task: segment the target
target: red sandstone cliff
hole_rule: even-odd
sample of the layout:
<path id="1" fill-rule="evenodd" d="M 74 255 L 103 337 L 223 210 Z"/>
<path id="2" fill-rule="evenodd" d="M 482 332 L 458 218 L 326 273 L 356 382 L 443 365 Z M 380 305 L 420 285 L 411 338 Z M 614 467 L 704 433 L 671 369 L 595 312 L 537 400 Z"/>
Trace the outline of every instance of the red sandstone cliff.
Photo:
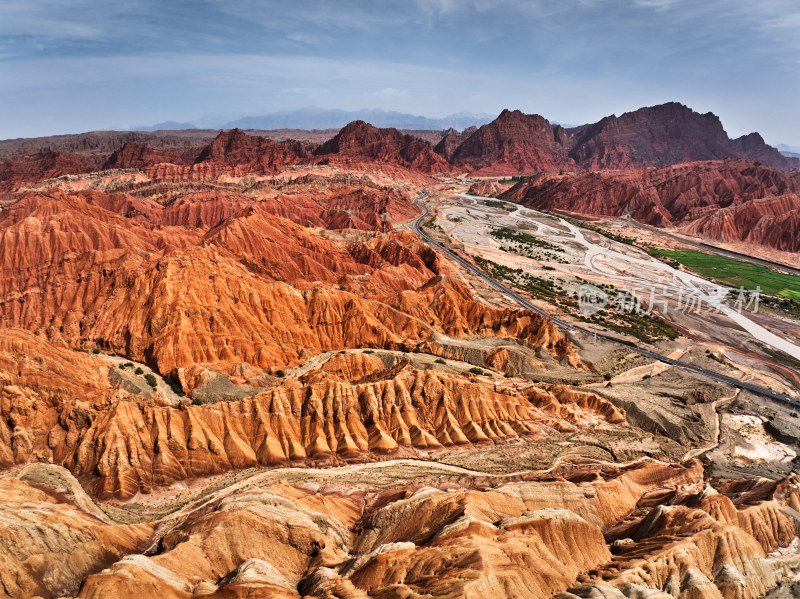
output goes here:
<path id="1" fill-rule="evenodd" d="M 532 173 L 543 171 L 556 172 L 575 169 L 575 165 L 568 153 L 572 139 L 571 135 L 559 126 L 553 126 L 545 119 L 538 115 L 526 115 L 518 111 L 505 110 L 493 122 L 483 126 L 465 140 L 452 154 L 451 161 L 457 166 L 464 166 L 480 175 L 498 175 Z"/>
<path id="2" fill-rule="evenodd" d="M 730 160 L 682 164 L 654 169 L 605 172 L 601 171 L 557 176 L 538 175 L 521 182 L 500 196 L 535 208 L 552 209 L 599 216 L 618 216 L 626 214 L 639 221 L 658 226 L 677 226 L 689 233 L 721 241 L 746 241 L 786 251 L 797 251 L 800 186 L 796 178 L 771 168 L 748 161 Z"/>

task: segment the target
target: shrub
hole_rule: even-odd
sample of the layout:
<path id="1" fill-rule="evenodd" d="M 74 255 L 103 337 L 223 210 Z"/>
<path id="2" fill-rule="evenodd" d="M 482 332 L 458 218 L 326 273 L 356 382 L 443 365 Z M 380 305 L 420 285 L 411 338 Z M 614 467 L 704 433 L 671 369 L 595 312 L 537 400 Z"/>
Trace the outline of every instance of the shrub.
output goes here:
<path id="1" fill-rule="evenodd" d="M 511 378 L 514 376 L 510 373 L 506 372 L 504 375 L 504 378 Z"/>
<path id="2" fill-rule="evenodd" d="M 281 378 L 285 377 L 285 373 L 284 370 L 280 369 L 279 369 L 275 371 L 275 376 Z"/>
<path id="3" fill-rule="evenodd" d="M 100 350 L 98 348 L 94 348 L 92 351 L 92 353 L 96 355 L 100 353 Z"/>
<path id="4" fill-rule="evenodd" d="M 133 363 L 129 362 L 127 362 L 123 364 L 120 366 L 123 368 L 131 368 L 134 366 Z"/>
<path id="5" fill-rule="evenodd" d="M 484 374 L 484 372 L 481 368 L 477 367 L 473 367 L 469 369 L 469 372 L 475 374 L 480 375 Z"/>
<path id="6" fill-rule="evenodd" d="M 604 380 L 606 381 L 610 381 L 612 377 L 613 376 L 609 373 L 605 373 L 603 376 Z"/>
<path id="7" fill-rule="evenodd" d="M 435 363 L 440 364 L 446 364 L 446 362 L 445 360 L 441 358 L 437 358 L 435 361 Z"/>
<path id="8" fill-rule="evenodd" d="M 364 354 L 374 354 L 374 350 L 370 349 L 368 349 L 363 351 Z"/>
<path id="9" fill-rule="evenodd" d="M 175 394 L 182 397 L 185 396 L 180 381 L 176 378 L 169 376 L 164 376 L 164 380 L 170 387 Z"/>
<path id="10" fill-rule="evenodd" d="M 198 406 L 203 404 L 202 400 L 198 399 L 199 398 L 196 398 L 192 399 L 192 405 Z"/>
<path id="11" fill-rule="evenodd" d="M 157 380 L 155 376 L 152 374 L 148 373 L 144 377 L 148 385 L 153 388 L 156 388 L 157 384 Z"/>
<path id="12" fill-rule="evenodd" d="M 143 370 L 141 367 L 137 367 L 134 372 L 137 375 L 142 375 L 144 371 Z"/>

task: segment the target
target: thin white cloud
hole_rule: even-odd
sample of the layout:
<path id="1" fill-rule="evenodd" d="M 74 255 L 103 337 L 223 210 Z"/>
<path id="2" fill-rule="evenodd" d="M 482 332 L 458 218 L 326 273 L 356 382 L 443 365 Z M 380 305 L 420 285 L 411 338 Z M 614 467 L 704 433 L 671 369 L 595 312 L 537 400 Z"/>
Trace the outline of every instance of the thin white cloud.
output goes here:
<path id="1" fill-rule="evenodd" d="M 681 0 L 635 0 L 636 4 L 641 7 L 652 8 L 656 9 L 658 11 L 663 11 L 668 9 L 677 4 Z"/>

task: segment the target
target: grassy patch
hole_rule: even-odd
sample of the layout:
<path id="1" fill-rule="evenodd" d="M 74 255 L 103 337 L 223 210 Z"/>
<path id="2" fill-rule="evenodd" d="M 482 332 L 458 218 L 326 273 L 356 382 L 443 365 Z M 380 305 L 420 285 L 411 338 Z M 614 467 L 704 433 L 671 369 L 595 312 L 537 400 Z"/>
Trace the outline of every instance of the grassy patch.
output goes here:
<path id="1" fill-rule="evenodd" d="M 526 245 L 558 251 L 560 248 L 548 242 L 539 239 L 528 233 L 517 231 L 504 227 L 491 230 L 488 234 L 496 239 Z"/>
<path id="2" fill-rule="evenodd" d="M 745 262 L 722 256 L 708 254 L 693 250 L 667 250 L 655 249 L 651 251 L 656 256 L 669 258 L 706 277 L 735 288 L 754 289 L 759 286 L 764 293 L 775 295 L 782 295 L 791 299 L 800 299 L 800 277 L 773 271 L 763 265 Z"/>
<path id="3" fill-rule="evenodd" d="M 513 211 L 516 207 L 510 205 L 506 203 L 501 201 L 491 200 L 485 200 L 484 203 L 486 206 L 494 208 L 503 210 L 507 212 Z"/>
<path id="4" fill-rule="evenodd" d="M 642 341 L 651 342 L 663 339 L 675 339 L 680 335 L 670 324 L 653 315 L 622 311 L 610 308 L 589 316 L 578 314 L 578 303 L 572 299 L 565 296 L 566 291 L 557 283 L 528 274 L 521 269 L 515 269 L 475 256 L 474 259 L 477 265 L 494 279 L 505 281 L 516 287 L 525 291 L 535 298 L 546 300 L 555 304 L 566 312 L 574 315 L 580 321 L 597 325 L 618 333 L 630 335 Z M 614 306 L 617 302 L 618 292 L 608 285 L 609 298 Z M 585 282 L 582 278 L 578 282 Z"/>
<path id="5" fill-rule="evenodd" d="M 562 263 L 568 263 L 559 254 L 554 252 L 562 252 L 561 248 L 553 244 L 538 238 L 528 233 L 507 228 L 501 227 L 489 231 L 490 236 L 501 241 L 508 242 L 508 246 L 504 244 L 501 248 L 504 252 L 514 253 L 538 260 L 549 260 Z M 537 250 L 543 250 L 541 253 Z"/>
<path id="6" fill-rule="evenodd" d="M 533 276 L 518 268 L 514 269 L 477 256 L 474 258 L 477 265 L 494 279 L 506 281 L 538 298 L 553 298 L 559 295 L 556 291 L 555 285 L 552 281 Z"/>
<path id="7" fill-rule="evenodd" d="M 578 316 L 579 320 L 601 326 L 618 333 L 630 335 L 644 342 L 652 342 L 664 339 L 674 340 L 678 338 L 679 334 L 670 324 L 655 316 L 644 313 L 633 313 L 614 311 L 602 311 L 590 316 Z"/>

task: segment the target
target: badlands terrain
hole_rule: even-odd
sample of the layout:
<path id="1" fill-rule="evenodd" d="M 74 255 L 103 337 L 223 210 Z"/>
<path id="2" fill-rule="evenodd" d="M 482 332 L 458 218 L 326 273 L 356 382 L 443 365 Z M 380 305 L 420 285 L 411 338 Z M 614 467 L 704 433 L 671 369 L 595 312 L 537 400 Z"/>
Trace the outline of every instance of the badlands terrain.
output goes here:
<path id="1" fill-rule="evenodd" d="M 402 132 L 357 121 L 338 131 L 96 133 L 0 143 L 0 597 L 323 598 L 467 598 L 746 599 L 789 596 L 800 584 L 798 442 L 800 394 L 800 177 L 800 161 L 782 156 L 755 134 L 731 140 L 715 116 L 670 103 L 567 129 L 536 116 L 505 110 L 493 123 L 459 132 Z M 603 305 L 585 309 L 586 288 L 603 296 Z M 514 290 L 534 308 L 526 307 L 485 276 Z"/>

